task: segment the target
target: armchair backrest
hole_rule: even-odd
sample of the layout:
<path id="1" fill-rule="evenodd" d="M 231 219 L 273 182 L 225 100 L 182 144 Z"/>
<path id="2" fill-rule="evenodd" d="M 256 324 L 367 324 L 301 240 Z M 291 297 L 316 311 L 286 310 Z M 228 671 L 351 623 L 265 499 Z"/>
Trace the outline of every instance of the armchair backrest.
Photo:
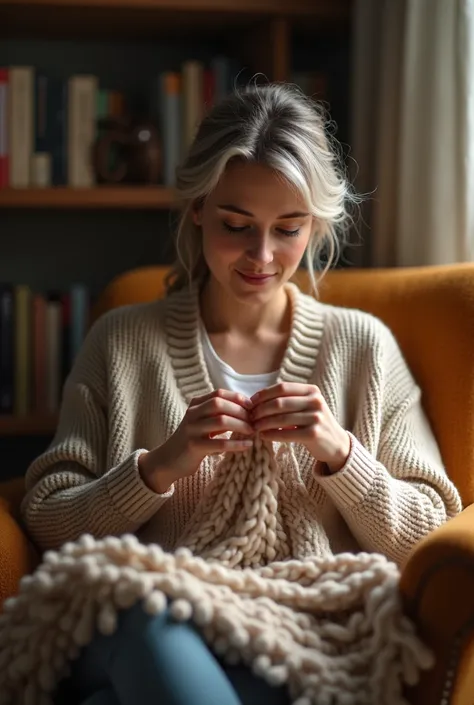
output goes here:
<path id="1" fill-rule="evenodd" d="M 465 505 L 474 503 L 474 263 L 434 267 L 364 270 L 336 270 L 329 273 L 320 285 L 320 298 L 323 302 L 364 310 L 381 318 L 392 330 L 423 393 L 423 404 L 436 436 L 449 474 L 461 493 Z M 95 316 L 117 306 L 153 300 L 165 294 L 165 279 L 168 269 L 164 267 L 148 267 L 131 271 L 114 279 L 105 290 L 97 303 Z M 302 289 L 309 290 L 308 276 L 301 270 L 295 278 Z"/>

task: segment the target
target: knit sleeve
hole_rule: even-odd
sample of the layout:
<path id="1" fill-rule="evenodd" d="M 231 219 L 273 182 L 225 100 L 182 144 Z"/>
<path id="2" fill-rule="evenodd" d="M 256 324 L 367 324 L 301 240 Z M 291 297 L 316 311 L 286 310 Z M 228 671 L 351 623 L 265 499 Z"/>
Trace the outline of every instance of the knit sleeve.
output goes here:
<path id="1" fill-rule="evenodd" d="M 382 423 L 376 448 L 369 451 L 357 436 L 351 433 L 351 450 L 345 466 L 338 472 L 332 475 L 315 474 L 318 481 L 336 505 L 362 549 L 381 553 L 400 564 L 404 562 L 412 548 L 427 534 L 460 512 L 462 508 L 460 497 L 455 487 L 446 474 L 435 438 L 421 404 L 421 391 L 414 381 L 400 354 L 397 350 L 391 360 L 392 372 L 384 387 L 388 400 L 386 405 L 382 405 L 380 416 Z M 404 399 L 397 399 L 397 390 L 403 390 Z"/>
<path id="2" fill-rule="evenodd" d="M 110 441 L 108 434 L 106 378 L 105 362 L 101 344 L 103 326 L 99 325 L 91 331 L 65 384 L 57 432 L 50 447 L 30 465 L 26 475 L 26 494 L 21 507 L 22 517 L 31 536 L 41 549 L 57 548 L 65 542 L 75 540 L 84 532 L 90 533 L 96 537 L 134 532 L 150 519 L 174 492 L 173 486 L 166 494 L 160 495 L 150 490 L 141 478 L 138 468 L 138 457 L 146 449 L 135 449 L 114 467 L 107 467 L 107 448 Z"/>

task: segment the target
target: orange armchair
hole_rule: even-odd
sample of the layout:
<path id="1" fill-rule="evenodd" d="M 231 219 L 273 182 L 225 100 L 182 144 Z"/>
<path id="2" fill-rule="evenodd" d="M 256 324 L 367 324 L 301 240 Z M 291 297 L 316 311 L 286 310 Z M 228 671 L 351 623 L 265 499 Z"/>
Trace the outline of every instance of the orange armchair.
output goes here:
<path id="1" fill-rule="evenodd" d="M 473 705 L 474 690 L 474 264 L 402 269 L 332 271 L 320 286 L 320 298 L 327 303 L 358 308 L 376 314 L 392 329 L 423 392 L 425 409 L 434 429 L 449 474 L 461 493 L 465 509 L 460 515 L 432 533 L 415 548 L 402 572 L 401 589 L 407 612 L 415 621 L 422 635 L 435 652 L 438 662 L 407 695 L 412 705 Z M 33 569 L 40 559 L 21 527 L 19 506 L 23 493 L 23 480 L 17 480 L 0 485 L 0 602 L 17 591 L 19 578 Z M 151 300 L 163 296 L 166 268 L 151 267 L 135 270 L 117 277 L 104 291 L 96 306 L 95 317 L 116 306 Z M 296 278 L 303 289 L 308 289 L 308 279 L 303 271 Z"/>

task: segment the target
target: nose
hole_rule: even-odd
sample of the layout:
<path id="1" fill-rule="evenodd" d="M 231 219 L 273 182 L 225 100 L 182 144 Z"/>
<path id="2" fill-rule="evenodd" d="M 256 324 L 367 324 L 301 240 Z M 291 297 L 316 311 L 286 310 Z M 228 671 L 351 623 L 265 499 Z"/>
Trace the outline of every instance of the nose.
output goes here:
<path id="1" fill-rule="evenodd" d="M 270 237 L 263 235 L 257 235 L 249 244 L 246 253 L 248 260 L 259 265 L 267 265 L 273 261 L 273 245 Z"/>

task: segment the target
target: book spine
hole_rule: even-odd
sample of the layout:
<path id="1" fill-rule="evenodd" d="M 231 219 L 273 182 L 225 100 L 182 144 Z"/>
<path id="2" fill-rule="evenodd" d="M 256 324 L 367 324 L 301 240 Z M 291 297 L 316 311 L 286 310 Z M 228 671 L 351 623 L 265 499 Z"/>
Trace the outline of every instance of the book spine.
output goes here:
<path id="1" fill-rule="evenodd" d="M 231 78 L 230 63 L 227 57 L 221 56 L 215 56 L 211 62 L 211 70 L 214 75 L 214 98 L 215 102 L 218 102 L 228 95 L 231 90 Z"/>
<path id="2" fill-rule="evenodd" d="M 46 372 L 45 376 L 46 384 L 46 405 L 48 413 L 54 413 L 58 410 L 60 395 L 61 359 L 62 348 L 61 335 L 61 330 L 62 314 L 60 297 L 55 295 L 49 294 L 46 306 L 46 325 L 45 329 L 46 347 Z"/>
<path id="3" fill-rule="evenodd" d="M 50 141 L 51 123 L 51 116 L 49 112 L 50 107 L 48 96 L 50 91 L 49 80 L 47 76 L 38 72 L 35 77 L 34 123 L 34 151 L 31 162 L 31 186 L 36 187 L 49 187 L 52 183 L 52 171 L 51 160 L 52 146 Z"/>
<path id="4" fill-rule="evenodd" d="M 31 342 L 30 338 L 31 324 L 31 292 L 28 286 L 24 285 L 19 285 L 14 288 L 15 306 L 15 359 L 14 364 L 15 370 L 14 383 L 15 381 L 14 394 L 14 413 L 17 415 L 26 415 L 30 409 L 30 386 L 31 376 L 30 372 Z"/>
<path id="5" fill-rule="evenodd" d="M 12 413 L 14 406 L 14 302 L 13 288 L 9 285 L 4 285 L 0 287 L 0 413 Z"/>
<path id="6" fill-rule="evenodd" d="M 30 67 L 10 67 L 9 72 L 9 143 L 10 147 L 9 176 L 9 185 L 14 188 L 27 188 L 30 184 L 31 159 L 33 152 L 34 124 L 34 69 Z"/>
<path id="7" fill-rule="evenodd" d="M 35 153 L 49 152 L 50 147 L 48 137 L 48 124 L 49 120 L 48 109 L 48 102 L 49 84 L 47 75 L 37 73 L 35 77 L 35 117 L 34 126 L 35 132 L 34 149 Z"/>
<path id="8" fill-rule="evenodd" d="M 40 294 L 35 294 L 33 298 L 32 309 L 33 359 L 33 404 L 36 412 L 45 412 L 47 408 L 46 383 L 46 300 L 44 296 Z"/>
<path id="9" fill-rule="evenodd" d="M 207 113 L 213 106 L 215 102 L 215 76 L 214 72 L 210 69 L 206 69 L 204 72 L 203 89 L 204 111 Z"/>
<path id="10" fill-rule="evenodd" d="M 105 120 L 108 116 L 108 106 L 109 98 L 107 90 L 103 89 L 99 89 L 97 92 L 96 117 L 96 139 L 102 136 L 102 130 L 99 125 L 100 121 Z"/>
<path id="11" fill-rule="evenodd" d="M 71 287 L 70 294 L 70 339 L 69 352 L 70 356 L 69 363 L 69 369 L 71 369 L 82 345 L 89 325 L 89 320 L 90 300 L 88 288 L 78 284 Z"/>
<path id="12" fill-rule="evenodd" d="M 50 78 L 48 82 L 48 140 L 50 144 L 50 150 L 52 154 L 52 162 L 51 166 L 52 174 L 52 183 L 56 186 L 66 186 L 68 177 L 68 83 L 64 80 Z"/>
<path id="13" fill-rule="evenodd" d="M 36 188 L 46 188 L 52 186 L 52 167 L 51 154 L 46 152 L 41 152 L 39 153 L 35 153 L 32 158 L 31 175 L 31 185 Z"/>
<path id="14" fill-rule="evenodd" d="M 185 152 L 188 149 L 194 138 L 199 124 L 203 115 L 203 101 L 204 97 L 203 84 L 203 79 L 204 71 L 202 63 L 198 61 L 188 61 L 183 64 L 182 70 L 183 88 L 183 148 Z"/>
<path id="15" fill-rule="evenodd" d="M 119 118 L 125 115 L 126 108 L 125 99 L 125 95 L 119 91 L 111 90 L 107 92 L 108 103 L 107 110 L 107 116 L 111 118 Z"/>
<path id="16" fill-rule="evenodd" d="M 181 154 L 182 129 L 181 124 L 181 82 L 179 73 L 172 72 L 168 72 L 161 75 L 160 80 L 160 86 L 161 126 L 163 150 L 163 166 L 164 184 L 172 188 L 176 183 L 176 170 Z"/>
<path id="17" fill-rule="evenodd" d="M 72 76 L 69 81 L 68 118 L 68 184 L 75 188 L 91 188 L 95 183 L 95 177 L 93 168 L 92 151 L 96 133 L 96 114 L 98 82 L 96 76 Z"/>
<path id="18" fill-rule="evenodd" d="M 0 68 L 0 188 L 4 188 L 8 186 L 9 182 L 9 169 L 8 165 L 9 159 L 8 136 L 9 88 L 8 69 L 4 68 Z"/>

